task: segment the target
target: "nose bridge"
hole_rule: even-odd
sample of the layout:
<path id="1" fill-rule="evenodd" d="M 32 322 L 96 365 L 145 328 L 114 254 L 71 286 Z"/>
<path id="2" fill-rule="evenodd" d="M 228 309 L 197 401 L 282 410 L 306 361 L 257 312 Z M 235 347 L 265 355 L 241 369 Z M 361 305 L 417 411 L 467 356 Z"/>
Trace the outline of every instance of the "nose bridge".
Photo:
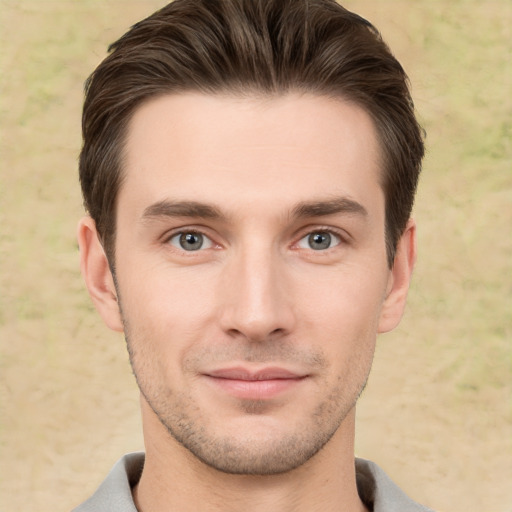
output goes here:
<path id="1" fill-rule="evenodd" d="M 294 319 L 283 261 L 279 252 L 270 244 L 257 238 L 251 242 L 240 247 L 227 266 L 226 273 L 223 280 L 227 285 L 227 294 L 224 301 L 222 314 L 223 328 L 231 333 L 239 333 L 251 341 L 266 340 L 270 335 L 285 334 L 293 328 Z"/>

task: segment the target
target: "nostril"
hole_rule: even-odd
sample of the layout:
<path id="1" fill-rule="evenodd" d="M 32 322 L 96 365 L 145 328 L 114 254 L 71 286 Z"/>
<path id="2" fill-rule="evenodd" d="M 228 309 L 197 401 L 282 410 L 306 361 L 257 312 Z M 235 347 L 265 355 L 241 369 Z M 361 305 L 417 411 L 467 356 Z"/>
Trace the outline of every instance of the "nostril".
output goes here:
<path id="1" fill-rule="evenodd" d="M 232 328 L 227 331 L 227 334 L 233 338 L 243 338 L 247 341 L 255 343 L 270 342 L 278 338 L 285 336 L 287 331 L 283 328 L 277 328 L 271 331 L 267 332 L 257 332 L 255 329 L 251 330 L 247 329 L 243 330 Z"/>
<path id="2" fill-rule="evenodd" d="M 238 330 L 233 328 L 227 331 L 227 334 L 232 337 L 235 338 L 242 336 L 244 335 Z"/>

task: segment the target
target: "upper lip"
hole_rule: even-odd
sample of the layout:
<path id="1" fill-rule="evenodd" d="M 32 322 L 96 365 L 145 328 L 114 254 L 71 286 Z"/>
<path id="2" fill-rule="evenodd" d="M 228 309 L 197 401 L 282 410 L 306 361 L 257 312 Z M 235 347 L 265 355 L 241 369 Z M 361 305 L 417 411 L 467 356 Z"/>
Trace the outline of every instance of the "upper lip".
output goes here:
<path id="1" fill-rule="evenodd" d="M 218 369 L 206 372 L 206 375 L 211 377 L 235 380 L 255 381 L 279 379 L 298 379 L 306 376 L 306 374 L 294 372 L 283 368 L 275 367 L 268 367 L 256 370 L 253 370 L 241 367 L 232 367 L 230 368 L 226 368 Z"/>

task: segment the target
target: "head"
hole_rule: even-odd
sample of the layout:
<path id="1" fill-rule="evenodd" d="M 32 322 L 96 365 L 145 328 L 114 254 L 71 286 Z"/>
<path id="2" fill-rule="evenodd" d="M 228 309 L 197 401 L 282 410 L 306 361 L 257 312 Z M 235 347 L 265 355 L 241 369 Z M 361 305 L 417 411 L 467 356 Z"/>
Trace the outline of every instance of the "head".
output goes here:
<path id="1" fill-rule="evenodd" d="M 423 150 L 404 71 L 369 23 L 329 0 L 177 0 L 135 26 L 111 47 L 111 53 L 88 80 L 83 122 L 84 144 L 80 160 L 81 180 L 89 216 L 79 227 L 82 267 L 91 296 L 109 328 L 125 332 L 132 366 L 142 394 L 144 424 L 153 446 L 173 445 L 173 457 L 192 455 L 214 469 L 237 474 L 267 474 L 294 470 L 314 458 L 333 438 L 338 444 L 349 439 L 356 401 L 364 386 L 370 369 L 377 333 L 391 330 L 401 318 L 414 259 L 414 225 L 409 219 Z"/>
<path id="2" fill-rule="evenodd" d="M 292 92 L 306 92 L 353 102 L 367 112 L 375 124 L 382 158 L 382 171 L 379 179 L 385 195 L 386 221 L 386 243 L 388 263 L 392 267 L 397 243 L 410 216 L 424 152 L 421 129 L 415 117 L 406 74 L 377 31 L 369 22 L 330 0 L 176 0 L 136 25 L 109 48 L 110 54 L 87 80 L 82 125 L 84 142 L 80 157 L 80 179 L 86 208 L 95 222 L 111 265 L 115 269 L 116 198 L 123 181 L 123 153 L 128 125 L 135 111 L 148 100 L 161 95 L 191 91 L 209 94 L 228 93 L 238 96 L 277 96 Z"/>

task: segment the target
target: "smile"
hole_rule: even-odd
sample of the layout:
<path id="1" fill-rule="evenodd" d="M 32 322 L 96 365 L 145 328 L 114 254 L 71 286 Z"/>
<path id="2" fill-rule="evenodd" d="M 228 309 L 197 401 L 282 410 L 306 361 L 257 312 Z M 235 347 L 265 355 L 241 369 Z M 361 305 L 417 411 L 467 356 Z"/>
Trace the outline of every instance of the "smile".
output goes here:
<path id="1" fill-rule="evenodd" d="M 210 384 L 237 398 L 248 400 L 268 400 L 294 388 L 309 376 L 305 374 L 298 374 L 282 368 L 266 368 L 253 372 L 243 368 L 237 367 L 211 371 L 204 375 L 208 380 Z"/>

